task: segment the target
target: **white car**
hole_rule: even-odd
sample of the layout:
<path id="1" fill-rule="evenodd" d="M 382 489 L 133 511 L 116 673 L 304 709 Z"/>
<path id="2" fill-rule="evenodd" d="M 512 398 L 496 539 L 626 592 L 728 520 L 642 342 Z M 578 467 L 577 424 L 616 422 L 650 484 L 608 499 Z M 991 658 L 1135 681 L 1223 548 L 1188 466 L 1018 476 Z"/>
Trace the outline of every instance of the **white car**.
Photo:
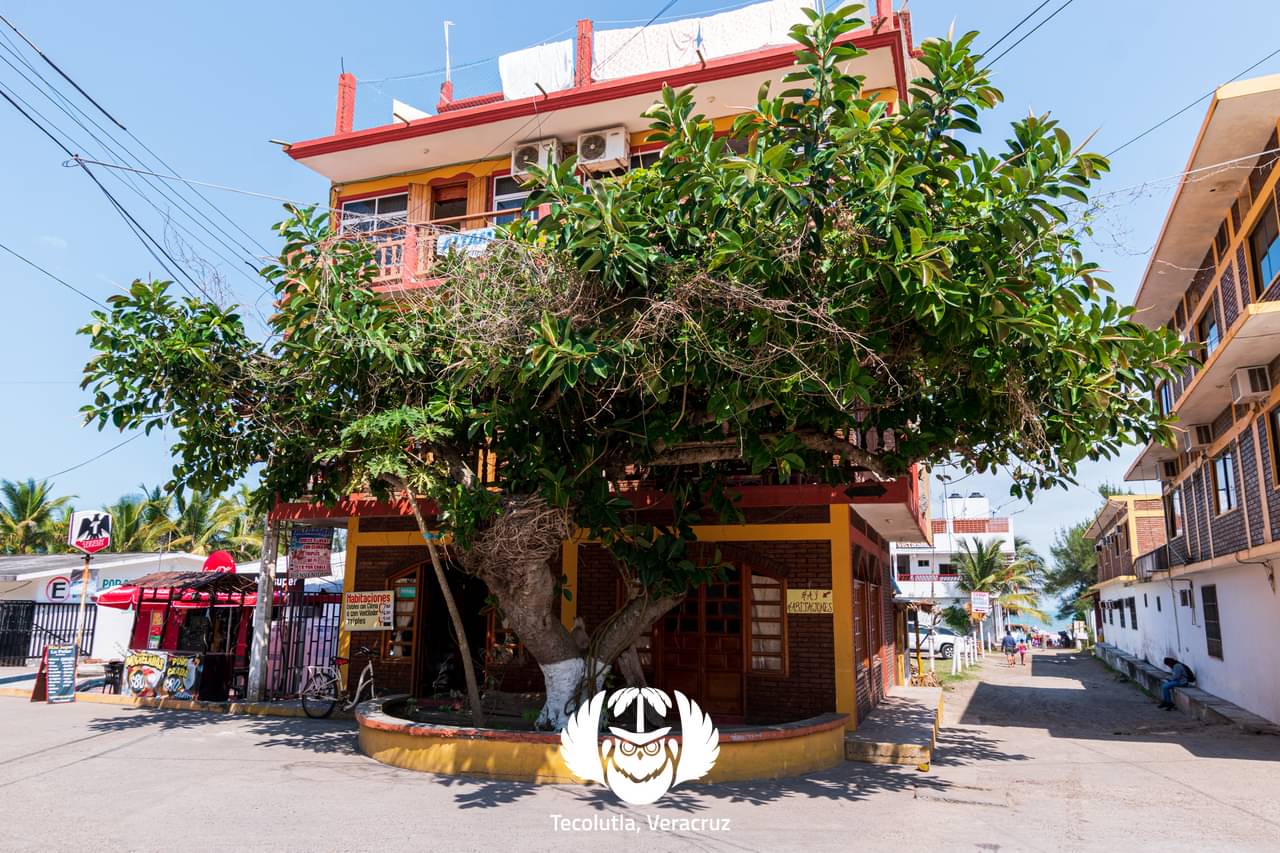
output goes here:
<path id="1" fill-rule="evenodd" d="M 958 635 L 952 630 L 943 626 L 935 626 L 919 625 L 919 644 L 922 652 L 927 652 L 938 658 L 949 659 L 953 656 L 958 639 Z M 915 624 L 908 624 L 907 631 L 908 648 L 912 653 L 917 649 L 917 632 Z"/>

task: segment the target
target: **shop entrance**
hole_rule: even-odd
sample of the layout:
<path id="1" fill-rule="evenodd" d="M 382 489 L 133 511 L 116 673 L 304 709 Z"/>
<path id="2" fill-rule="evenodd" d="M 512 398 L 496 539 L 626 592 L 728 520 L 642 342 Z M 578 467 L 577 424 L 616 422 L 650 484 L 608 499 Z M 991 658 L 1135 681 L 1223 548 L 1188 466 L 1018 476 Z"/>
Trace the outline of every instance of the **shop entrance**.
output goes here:
<path id="1" fill-rule="evenodd" d="M 656 664 L 655 684 L 666 690 L 679 690 L 697 702 L 705 712 L 720 720 L 743 716 L 745 712 L 745 621 L 743 573 L 736 568 L 730 569 L 724 581 L 709 583 L 690 593 L 681 605 L 669 612 L 655 627 Z"/>

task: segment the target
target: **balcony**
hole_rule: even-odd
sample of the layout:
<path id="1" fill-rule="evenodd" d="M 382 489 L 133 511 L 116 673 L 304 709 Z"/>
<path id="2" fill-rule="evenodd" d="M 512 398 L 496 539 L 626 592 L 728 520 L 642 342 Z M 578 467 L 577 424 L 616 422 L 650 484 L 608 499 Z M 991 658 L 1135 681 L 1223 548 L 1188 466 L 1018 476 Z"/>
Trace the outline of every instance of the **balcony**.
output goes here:
<path id="1" fill-rule="evenodd" d="M 442 218 L 420 223 L 406 223 L 371 229 L 344 225 L 344 238 L 354 241 L 363 241 L 372 244 L 378 269 L 372 288 L 377 292 L 390 294 L 433 286 L 440 282 L 438 275 L 433 274 L 437 259 L 452 252 L 475 255 L 483 253 L 494 240 L 498 239 L 497 226 L 501 221 L 509 221 L 513 214 L 512 210 L 506 209 Z M 542 205 L 533 215 L 540 216 L 549 211 L 549 205 Z"/>
<path id="2" fill-rule="evenodd" d="M 1167 545 L 1162 545 L 1157 548 L 1136 558 L 1133 565 L 1135 576 L 1140 580 L 1149 580 L 1155 572 L 1168 571 L 1170 567 L 1169 551 Z"/>

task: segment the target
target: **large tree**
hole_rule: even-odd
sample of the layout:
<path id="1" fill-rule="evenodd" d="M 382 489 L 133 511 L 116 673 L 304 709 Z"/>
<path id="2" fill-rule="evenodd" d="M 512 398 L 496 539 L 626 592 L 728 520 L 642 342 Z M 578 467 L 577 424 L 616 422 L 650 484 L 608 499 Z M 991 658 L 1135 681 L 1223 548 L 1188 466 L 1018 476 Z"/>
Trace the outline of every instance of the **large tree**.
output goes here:
<path id="1" fill-rule="evenodd" d="M 38 481 L 29 478 L 25 481 L 0 480 L 0 551 L 17 554 L 58 552 L 66 535 L 66 526 L 59 523 L 69 508 L 72 496 L 53 497 L 52 484 L 46 480 Z"/>
<path id="2" fill-rule="evenodd" d="M 1090 586 L 1098 582 L 1097 555 L 1093 541 L 1085 538 L 1085 533 L 1093 521 L 1089 519 L 1057 531 L 1050 553 L 1052 558 L 1052 567 L 1046 572 L 1043 589 L 1048 594 L 1059 596 L 1060 602 L 1058 613 L 1059 618 L 1083 619 L 1091 604 L 1085 597 Z"/>
<path id="3" fill-rule="evenodd" d="M 326 216 L 299 209 L 281 227 L 281 261 L 265 270 L 279 301 L 267 342 L 251 339 L 236 309 L 170 295 L 166 282 L 137 282 L 85 328 L 97 353 L 85 374 L 96 395 L 86 414 L 102 425 L 175 431 L 176 478 L 189 487 L 221 490 L 261 463 L 259 498 L 333 500 L 355 491 L 393 492 L 415 511 L 441 581 L 446 563 L 480 577 L 547 678 L 544 722 L 559 726 L 576 702 L 661 614 L 720 569 L 716 556 L 696 547 L 694 526 L 704 519 L 736 520 L 732 479 L 744 474 L 840 483 L 905 475 L 911 464 L 953 459 L 970 471 L 1009 467 L 1018 495 L 1071 480 L 1078 462 L 1112 455 L 1125 443 L 1169 434 L 1150 392 L 1186 358 L 1173 334 L 1143 327 L 1110 294 L 1063 205 L 1082 201 L 1107 161 L 1076 149 L 1055 121 L 1035 115 L 1012 124 L 1004 151 L 971 149 L 979 114 L 1001 100 L 971 46 L 976 34 L 925 43 L 909 99 L 891 105 L 862 94 L 862 81 L 841 69 L 862 52 L 839 39 L 862 24 L 852 6 L 795 28 L 796 62 L 781 93 L 766 89 L 725 139 L 695 109 L 694 92 L 666 90 L 647 115 L 662 152 L 656 163 L 617 179 L 585 180 L 570 159 L 542 175 L 531 205 L 549 205 L 549 216 L 516 222 L 480 257 L 452 255 L 436 260 L 445 285 L 390 300 L 373 293 L 374 247 L 334 233 Z M 563 589 L 548 565 L 566 535 L 579 533 L 603 544 L 625 580 L 628 600 L 582 644 L 562 627 L 554 606 Z M 638 514 L 625 495 L 638 482 L 665 496 L 657 507 Z"/>

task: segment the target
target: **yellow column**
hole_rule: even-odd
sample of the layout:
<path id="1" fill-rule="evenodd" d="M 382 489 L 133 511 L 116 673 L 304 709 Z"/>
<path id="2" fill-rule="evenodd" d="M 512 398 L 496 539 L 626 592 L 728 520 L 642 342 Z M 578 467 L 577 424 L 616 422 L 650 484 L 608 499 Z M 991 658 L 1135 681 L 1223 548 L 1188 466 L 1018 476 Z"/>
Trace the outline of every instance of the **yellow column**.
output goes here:
<path id="1" fill-rule="evenodd" d="M 850 715 L 845 729 L 853 730 L 857 723 L 853 623 L 853 587 L 852 544 L 850 534 L 850 508 L 848 504 L 838 504 L 830 506 L 830 534 L 833 612 L 833 639 L 835 674 L 836 711 Z"/>
<path id="2" fill-rule="evenodd" d="M 565 587 L 572 598 L 566 599 L 562 596 L 560 603 L 562 624 L 567 630 L 571 630 L 576 616 L 578 589 L 578 555 L 579 545 L 575 539 L 565 540 L 562 546 L 562 572 L 565 577 Z"/>
<path id="3" fill-rule="evenodd" d="M 343 581 L 344 601 L 340 611 L 340 628 L 338 649 L 337 656 L 344 658 L 350 657 L 351 637 L 345 626 L 345 603 L 345 593 L 355 591 L 355 584 L 359 529 L 359 517 L 352 517 L 348 520 L 344 575 Z M 345 664 L 342 668 L 342 683 L 348 683 L 349 667 Z"/>

